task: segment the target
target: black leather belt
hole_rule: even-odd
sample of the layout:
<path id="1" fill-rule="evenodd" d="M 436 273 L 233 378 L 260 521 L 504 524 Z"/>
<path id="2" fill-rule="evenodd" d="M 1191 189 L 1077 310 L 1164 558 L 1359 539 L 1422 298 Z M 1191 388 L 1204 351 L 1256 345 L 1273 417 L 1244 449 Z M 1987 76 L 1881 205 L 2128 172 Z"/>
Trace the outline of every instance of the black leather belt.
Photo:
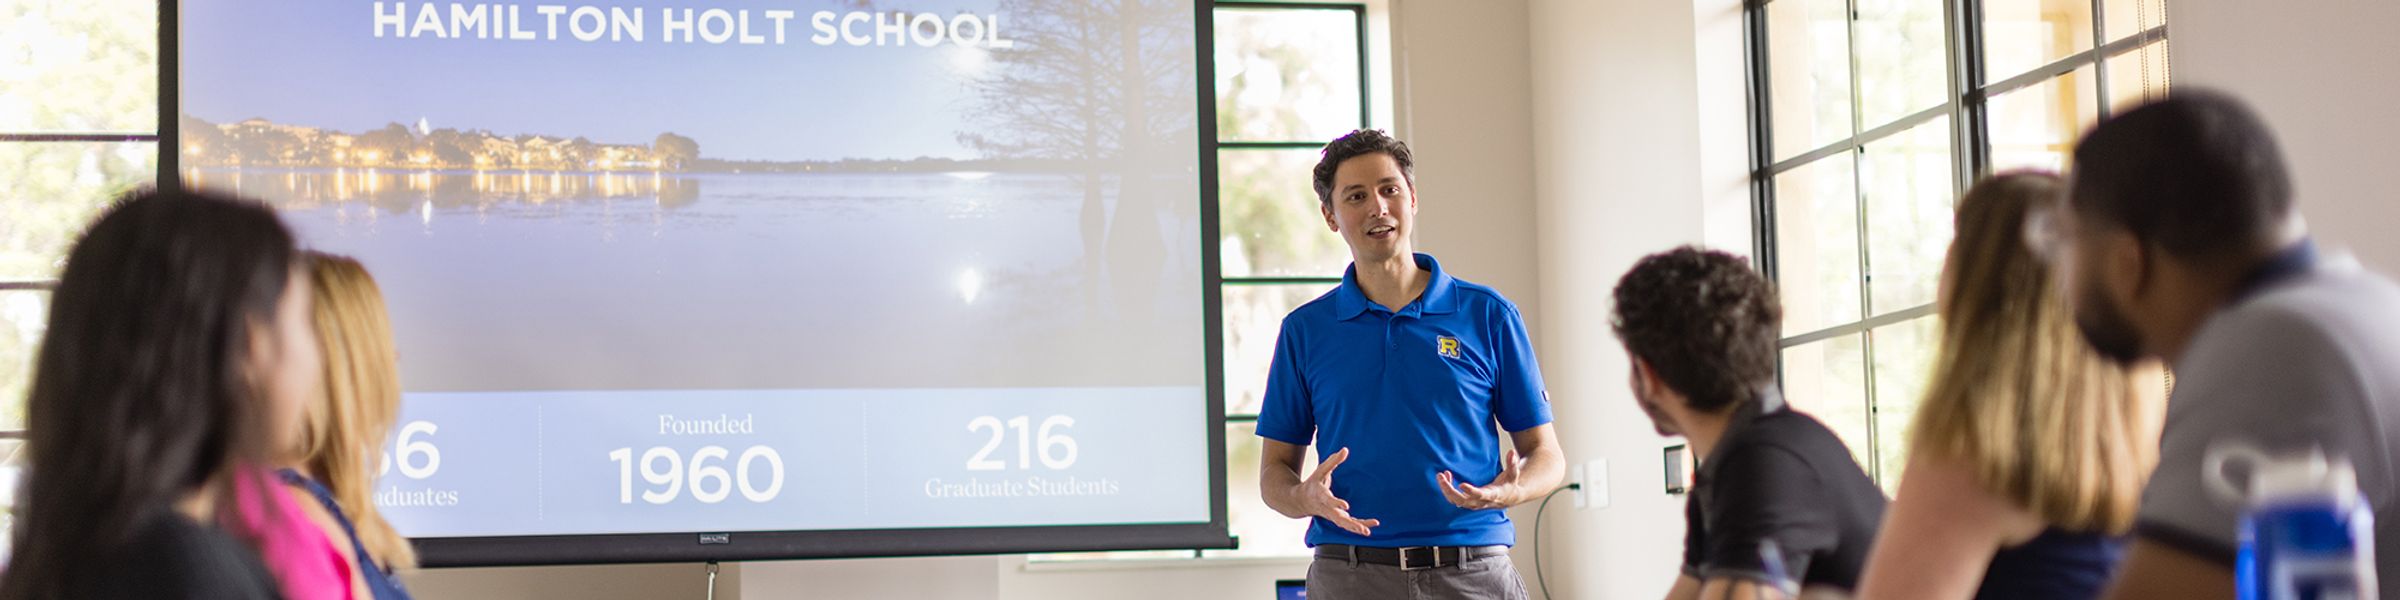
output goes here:
<path id="1" fill-rule="evenodd" d="M 1445 567 L 1454 567 L 1478 558 L 1507 555 L 1509 547 L 1499 545 L 1468 547 L 1446 546 L 1428 546 L 1395 548 L 1354 546 L 1341 544 L 1321 544 L 1314 549 L 1317 558 L 1399 567 L 1403 572 Z"/>

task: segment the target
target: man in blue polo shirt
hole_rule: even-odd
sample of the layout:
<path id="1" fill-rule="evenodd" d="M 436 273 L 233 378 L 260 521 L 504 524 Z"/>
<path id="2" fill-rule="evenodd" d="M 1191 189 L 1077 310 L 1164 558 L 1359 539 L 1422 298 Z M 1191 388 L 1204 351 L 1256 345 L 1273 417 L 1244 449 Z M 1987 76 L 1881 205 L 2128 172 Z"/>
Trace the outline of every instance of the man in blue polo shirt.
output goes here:
<path id="1" fill-rule="evenodd" d="M 1404 598 L 1452 599 L 1522 599 L 1528 594 L 1507 556 L 1516 536 L 1504 509 L 1543 497 L 1563 479 L 1563 454 L 1556 440 L 1544 385 L 1517 307 L 1490 288 L 1452 278 L 1430 256 L 1413 252 L 1411 237 L 1417 206 L 1407 145 L 1380 131 L 1361 129 L 1329 143 L 1312 176 L 1327 225 L 1347 242 L 1354 260 L 1340 287 L 1293 311 L 1283 322 L 1256 430 L 1264 445 L 1260 485 L 1266 505 L 1289 517 L 1313 519 L 1307 538 L 1317 558 L 1308 571 L 1308 596 L 1317 600 Z M 1303 478 L 1302 453 L 1314 438 L 1320 464 Z M 1500 429 L 1511 432 L 1511 451 L 1501 449 Z"/>

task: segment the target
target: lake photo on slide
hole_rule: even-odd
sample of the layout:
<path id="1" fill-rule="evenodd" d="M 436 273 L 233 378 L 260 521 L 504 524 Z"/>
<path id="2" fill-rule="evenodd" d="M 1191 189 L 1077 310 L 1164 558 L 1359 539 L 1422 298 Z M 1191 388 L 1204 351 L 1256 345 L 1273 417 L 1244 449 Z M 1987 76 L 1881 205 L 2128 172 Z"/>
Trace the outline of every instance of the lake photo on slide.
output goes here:
<path id="1" fill-rule="evenodd" d="M 1117 182 L 1069 174 L 963 172 L 943 173 L 691 174 L 448 170 L 213 168 L 187 172 L 192 185 L 263 199 L 276 206 L 311 248 L 359 257 L 375 272 L 390 303 L 410 391 L 888 387 L 983 387 L 1198 384 L 1201 349 L 1197 207 L 1123 199 Z M 1103 191 L 1087 207 L 1086 188 Z"/>

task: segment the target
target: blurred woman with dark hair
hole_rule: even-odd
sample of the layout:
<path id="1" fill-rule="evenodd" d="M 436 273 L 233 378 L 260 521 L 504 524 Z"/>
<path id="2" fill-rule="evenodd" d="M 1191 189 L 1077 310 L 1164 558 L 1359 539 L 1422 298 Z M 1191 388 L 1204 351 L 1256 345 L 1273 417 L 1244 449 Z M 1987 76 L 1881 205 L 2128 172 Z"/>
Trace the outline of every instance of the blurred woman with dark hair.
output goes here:
<path id="1" fill-rule="evenodd" d="M 295 270 L 295 239 L 270 209 L 254 203 L 175 191 L 144 191 L 120 201 L 95 222 L 71 251 L 56 288 L 45 341 L 37 354 L 28 402 L 27 466 L 18 503 L 13 556 L 0 580 L 0 599 L 95 598 L 280 598 L 277 576 L 251 547 L 293 538 L 284 499 L 262 467 L 275 446 L 296 437 L 299 398 L 313 391 L 318 352 L 309 325 L 309 300 L 303 274 Z M 295 570 L 305 572 L 306 561 L 288 561 Z"/>

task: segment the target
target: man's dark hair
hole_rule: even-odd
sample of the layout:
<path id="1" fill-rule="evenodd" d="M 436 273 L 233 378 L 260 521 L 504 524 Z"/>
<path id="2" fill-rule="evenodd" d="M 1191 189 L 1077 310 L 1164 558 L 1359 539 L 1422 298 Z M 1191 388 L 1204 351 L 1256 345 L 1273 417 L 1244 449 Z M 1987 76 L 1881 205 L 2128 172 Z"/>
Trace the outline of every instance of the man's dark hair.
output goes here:
<path id="1" fill-rule="evenodd" d="M 2232 96 L 2204 90 L 2186 90 L 2101 123 L 2075 149 L 2071 202 L 2079 214 L 2121 227 L 2175 257 L 2206 260 L 2239 257 L 2270 249 L 2291 212 L 2293 190 L 2286 166 L 2271 131 L 2253 111 Z"/>
<path id="2" fill-rule="evenodd" d="M 1359 156 L 1380 153 L 1390 155 L 1405 177 L 1413 186 L 1413 159 L 1407 144 L 1382 131 L 1373 129 L 1360 129 L 1346 134 L 1332 141 L 1323 148 L 1321 161 L 1313 168 L 1313 186 L 1321 204 L 1329 204 L 1333 190 L 1335 173 L 1341 163 Z"/>
<path id="3" fill-rule="evenodd" d="M 1760 387 L 1773 382 L 1781 313 L 1778 296 L 1767 280 L 1741 257 L 1718 251 L 1684 246 L 1643 258 L 1621 278 L 1614 290 L 1615 309 L 1610 321 L 1614 332 L 1632 356 L 1644 360 L 1666 385 L 1685 396 L 1693 409 L 1715 413 L 1751 397 Z"/>

